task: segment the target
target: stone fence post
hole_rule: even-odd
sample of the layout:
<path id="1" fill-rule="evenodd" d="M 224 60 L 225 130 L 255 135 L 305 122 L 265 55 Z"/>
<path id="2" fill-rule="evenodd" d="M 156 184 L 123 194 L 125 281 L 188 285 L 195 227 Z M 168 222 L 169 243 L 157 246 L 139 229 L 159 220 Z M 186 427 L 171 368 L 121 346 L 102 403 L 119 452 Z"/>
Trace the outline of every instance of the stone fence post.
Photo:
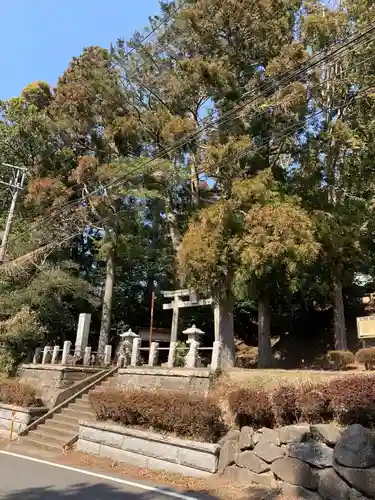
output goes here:
<path id="1" fill-rule="evenodd" d="M 55 345 L 53 349 L 52 357 L 51 362 L 53 364 L 57 364 L 58 362 L 60 347 L 59 345 Z"/>
<path id="2" fill-rule="evenodd" d="M 39 347 L 38 346 L 35 350 L 35 351 L 32 363 L 35 364 L 39 364 L 41 359 L 42 351 L 43 350 Z"/>
<path id="3" fill-rule="evenodd" d="M 112 358 L 112 346 L 110 345 L 106 345 L 104 351 L 104 365 L 107 366 L 111 364 Z"/>
<path id="4" fill-rule="evenodd" d="M 85 348 L 83 360 L 83 365 L 88 366 L 90 366 L 91 360 L 91 354 L 92 350 L 91 347 L 88 346 L 86 347 Z"/>
<path id="5" fill-rule="evenodd" d="M 131 361 L 130 365 L 134 367 L 137 366 L 139 359 L 140 355 L 141 339 L 140 337 L 137 337 L 133 339 L 133 342 L 131 356 Z"/>
<path id="6" fill-rule="evenodd" d="M 51 359 L 51 352 L 52 350 L 50 346 L 45 346 L 43 352 L 42 360 L 42 364 L 46 364 L 50 363 Z"/>
<path id="7" fill-rule="evenodd" d="M 119 355 L 117 361 L 117 367 L 120 368 L 124 368 L 126 361 L 126 356 L 124 355 Z"/>
<path id="8" fill-rule="evenodd" d="M 151 367 L 157 365 L 158 360 L 159 348 L 159 343 L 155 342 L 152 342 L 150 347 L 149 356 L 149 360 L 148 365 Z"/>
<path id="9" fill-rule="evenodd" d="M 218 371 L 221 369 L 222 359 L 222 353 L 223 345 L 221 341 L 214 341 L 213 346 L 212 356 L 211 365 L 211 371 Z"/>
<path id="10" fill-rule="evenodd" d="M 62 361 L 61 360 L 62 365 L 66 365 L 68 362 L 70 354 L 71 346 L 71 342 L 69 341 L 65 341 L 63 346 Z"/>
<path id="11" fill-rule="evenodd" d="M 168 362 L 167 364 L 168 368 L 173 368 L 175 363 L 176 356 L 177 342 L 170 342 L 169 352 L 168 357 Z"/>

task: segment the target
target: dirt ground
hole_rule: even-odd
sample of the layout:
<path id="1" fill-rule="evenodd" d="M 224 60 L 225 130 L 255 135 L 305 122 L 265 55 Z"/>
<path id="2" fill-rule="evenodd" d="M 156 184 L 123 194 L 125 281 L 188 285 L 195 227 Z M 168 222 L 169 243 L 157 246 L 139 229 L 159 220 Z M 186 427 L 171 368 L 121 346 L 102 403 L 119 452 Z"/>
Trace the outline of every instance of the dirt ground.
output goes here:
<path id="1" fill-rule="evenodd" d="M 266 492 L 264 488 L 260 488 L 256 486 L 241 485 L 230 482 L 216 476 L 211 478 L 202 478 L 188 477 L 163 471 L 158 471 L 138 468 L 122 463 L 116 463 L 108 459 L 104 459 L 77 452 L 72 451 L 58 457 L 57 462 L 64 464 L 68 464 L 77 467 L 86 469 L 99 471 L 106 474 L 120 476 L 135 480 L 150 482 L 155 485 L 159 485 L 168 486 L 179 492 L 192 495 L 197 494 L 197 498 L 201 497 L 214 500 L 295 500 L 281 496 L 276 492 L 270 494 Z"/>

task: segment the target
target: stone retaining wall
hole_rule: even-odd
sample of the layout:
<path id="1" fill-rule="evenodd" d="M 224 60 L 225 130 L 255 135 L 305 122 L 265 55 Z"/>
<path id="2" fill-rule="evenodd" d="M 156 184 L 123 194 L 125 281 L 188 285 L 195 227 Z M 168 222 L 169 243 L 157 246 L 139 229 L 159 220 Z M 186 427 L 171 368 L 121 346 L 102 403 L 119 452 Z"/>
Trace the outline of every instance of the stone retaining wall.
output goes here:
<path id="1" fill-rule="evenodd" d="M 67 366 L 47 364 L 45 365 L 23 364 L 20 375 L 20 382 L 26 383 L 32 385 L 42 397 L 44 403 L 51 407 L 55 401 L 59 393 L 77 382 L 85 379 L 102 370 L 102 368 L 97 368 L 78 366 Z"/>
<path id="2" fill-rule="evenodd" d="M 110 380 L 113 387 L 125 389 L 162 390 L 187 392 L 207 395 L 210 389 L 210 383 L 211 379 L 209 370 L 205 369 L 171 368 L 151 367 L 128 367 L 123 369 L 119 369 L 117 374 Z"/>
<path id="3" fill-rule="evenodd" d="M 77 450 L 103 457 L 110 458 L 119 462 L 127 462 L 138 467 L 167 470 L 191 476 L 209 476 L 217 471 L 218 459 L 220 446 L 213 444 L 180 439 L 156 433 L 143 431 L 119 425 L 94 421 L 80 422 Z"/>
<path id="4" fill-rule="evenodd" d="M 45 414 L 49 410 L 46 408 L 27 408 L 4 404 L 0 404 L 0 434 L 4 437 L 9 437 L 10 430 L 13 417 L 12 413 L 15 412 L 14 417 L 14 424 L 13 429 L 14 433 L 18 434 L 24 430 L 31 423 L 38 418 Z"/>
<path id="5" fill-rule="evenodd" d="M 375 499 L 375 434 L 360 425 L 353 425 L 343 429 L 333 424 L 319 424 L 317 425 L 296 425 L 273 429 L 263 428 L 256 431 L 249 427 L 230 431 L 226 437 L 222 439 L 218 470 L 223 477 L 243 483 L 255 483 L 260 485 L 267 491 L 279 491 L 287 497 L 311 500 L 355 500 Z"/>

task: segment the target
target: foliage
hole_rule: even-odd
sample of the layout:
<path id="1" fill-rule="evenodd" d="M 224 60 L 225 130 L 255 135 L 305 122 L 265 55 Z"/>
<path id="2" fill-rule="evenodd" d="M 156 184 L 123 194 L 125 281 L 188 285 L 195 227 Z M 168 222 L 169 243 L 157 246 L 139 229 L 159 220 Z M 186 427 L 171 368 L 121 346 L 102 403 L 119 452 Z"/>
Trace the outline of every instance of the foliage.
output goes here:
<path id="1" fill-rule="evenodd" d="M 13 375 L 19 363 L 23 361 L 30 350 L 37 345 L 45 336 L 46 330 L 38 319 L 37 314 L 24 305 L 15 315 L 0 323 L 0 340 L 1 344 L 0 357 L 0 370 L 8 375 Z"/>
<path id="2" fill-rule="evenodd" d="M 166 432 L 182 437 L 196 439 L 211 442 L 217 442 L 225 433 L 227 429 L 223 421 L 221 411 L 215 401 L 209 398 L 173 392 L 125 391 L 112 391 L 95 392 L 90 395 L 90 401 L 99 420 L 112 420 L 128 426 L 138 426 L 159 432 Z"/>
<path id="3" fill-rule="evenodd" d="M 375 368 L 375 350 L 374 346 L 369 348 L 363 348 L 358 351 L 356 355 L 356 360 L 357 362 L 365 365 L 366 370 L 374 370 Z"/>
<path id="4" fill-rule="evenodd" d="M 15 380 L 2 379 L 4 380 L 0 380 L 0 402 L 6 404 L 19 406 L 24 407 L 40 407 L 44 405 L 41 400 L 38 396 L 34 388 L 29 385 L 21 383 Z"/>
<path id="5" fill-rule="evenodd" d="M 327 354 L 327 358 L 329 362 L 333 365 L 336 370 L 343 370 L 347 368 L 347 367 L 355 362 L 355 356 L 352 352 L 348 351 L 334 350 L 336 351 L 329 351 Z"/>
<path id="6" fill-rule="evenodd" d="M 109 51 L 100 47 L 88 47 L 70 62 L 54 89 L 40 80 L 27 85 L 19 96 L 0 102 L 0 161 L 28 167 L 26 194 L 20 195 L 7 254 L 8 262 L 0 269 L 0 321 L 10 320 L 27 306 L 44 330 L 43 338 L 59 342 L 73 336 L 78 312 L 93 312 L 93 335 L 107 342 L 119 322 L 141 327 L 150 315 L 151 291 L 187 286 L 212 295 L 234 319 L 235 327 L 227 336 L 226 352 L 231 350 L 234 330 L 252 339 L 253 319 L 259 314 L 258 348 L 260 365 L 269 357 L 271 329 L 277 329 L 282 343 L 294 329 L 307 336 L 301 317 L 308 326 L 317 315 L 326 318 L 320 332 L 333 328 L 335 350 L 348 351 L 346 319 L 360 315 L 358 300 L 365 287 L 355 285 L 359 275 L 373 277 L 375 268 L 374 159 L 374 93 L 369 91 L 374 77 L 373 39 L 339 52 L 334 63 L 321 59 L 310 72 L 293 71 L 303 62 L 372 21 L 373 12 L 366 3 L 346 0 L 339 5 L 318 1 L 199 0 L 186 3 L 175 13 L 175 1 L 161 1 L 160 12 L 128 40 L 119 40 Z M 0 189 L 0 222 L 5 223 L 11 193 L 2 183 Z M 169 320 L 156 301 L 155 323 L 168 325 Z M 332 354 L 341 368 L 348 355 Z M 9 171 L 1 165 L 0 179 L 8 181 Z M 6 366 L 13 350 L 5 350 L 3 359 Z M 140 45 L 141 38 L 155 29 L 156 33 Z M 197 324 L 208 320 L 199 310 Z M 297 78 L 283 79 L 286 70 Z M 119 179 L 109 190 L 104 186 Z M 201 131 L 203 117 L 208 125 Z M 212 319 L 205 329 L 212 331 Z"/>
<path id="7" fill-rule="evenodd" d="M 298 388 L 291 384 L 280 385 L 272 394 L 272 404 L 276 423 L 279 425 L 289 425 L 294 423 L 298 420 L 300 408 L 298 404 L 299 394 Z"/>
<path id="8" fill-rule="evenodd" d="M 328 421 L 332 418 L 332 414 L 329 408 L 330 398 L 331 394 L 326 384 L 313 384 L 309 383 L 301 386 L 298 391 L 297 404 L 299 416 L 302 422 L 318 423 L 323 421 Z"/>
<path id="9" fill-rule="evenodd" d="M 337 379 L 329 384 L 328 393 L 330 396 L 330 408 L 336 418 L 341 424 L 346 425 L 357 423 L 370 427 L 375 425 L 375 378 L 372 376 L 357 376 L 353 375 Z"/>
<path id="10" fill-rule="evenodd" d="M 270 394 L 261 389 L 239 389 L 229 394 L 228 400 L 230 409 L 236 420 L 236 424 L 241 427 L 249 425 L 256 427 L 273 427 L 274 423 L 274 414 Z"/>
<path id="11" fill-rule="evenodd" d="M 251 425 L 257 427 L 266 426 L 270 427 L 288 425 L 298 422 L 311 423 L 329 422 L 333 419 L 344 426 L 357 423 L 370 427 L 375 427 L 375 415 L 374 410 L 375 400 L 374 385 L 375 379 L 373 375 L 355 374 L 351 375 L 347 374 L 324 382 L 307 382 L 301 384 L 285 383 L 271 390 L 243 388 L 231 391 L 228 395 L 228 403 L 238 426 Z"/>
<path id="12" fill-rule="evenodd" d="M 175 366 L 181 367 L 185 366 L 185 359 L 188 351 L 188 347 L 186 343 L 184 342 L 179 341 L 176 346 L 175 357 Z"/>

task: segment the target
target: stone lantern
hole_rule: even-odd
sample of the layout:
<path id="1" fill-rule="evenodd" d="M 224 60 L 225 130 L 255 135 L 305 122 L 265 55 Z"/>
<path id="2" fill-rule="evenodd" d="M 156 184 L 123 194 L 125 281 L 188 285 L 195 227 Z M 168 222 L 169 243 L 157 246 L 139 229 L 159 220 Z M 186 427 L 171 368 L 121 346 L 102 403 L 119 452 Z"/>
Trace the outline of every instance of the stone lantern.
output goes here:
<path id="1" fill-rule="evenodd" d="M 203 331 L 196 327 L 196 325 L 192 325 L 191 327 L 183 331 L 183 335 L 184 334 L 188 336 L 188 338 L 186 342 L 187 344 L 191 344 L 191 341 L 199 342 L 199 338 L 205 333 Z"/>
<path id="2" fill-rule="evenodd" d="M 182 332 L 189 337 L 185 343 L 189 344 L 189 351 L 185 358 L 185 366 L 188 368 L 194 368 L 200 365 L 200 361 L 198 353 L 199 343 L 199 337 L 205 333 L 198 328 L 194 325 Z"/>
<path id="3" fill-rule="evenodd" d="M 126 365 L 130 363 L 131 355 L 132 355 L 133 343 L 134 339 L 139 338 L 141 338 L 129 328 L 129 330 L 120 334 L 122 341 L 120 345 L 119 356 L 123 356 L 124 357 L 126 361 Z"/>

